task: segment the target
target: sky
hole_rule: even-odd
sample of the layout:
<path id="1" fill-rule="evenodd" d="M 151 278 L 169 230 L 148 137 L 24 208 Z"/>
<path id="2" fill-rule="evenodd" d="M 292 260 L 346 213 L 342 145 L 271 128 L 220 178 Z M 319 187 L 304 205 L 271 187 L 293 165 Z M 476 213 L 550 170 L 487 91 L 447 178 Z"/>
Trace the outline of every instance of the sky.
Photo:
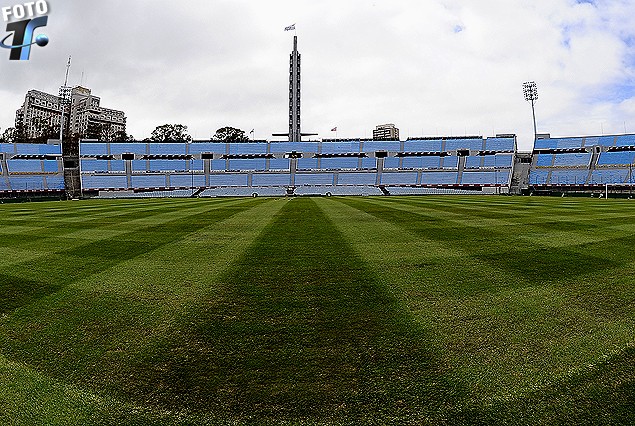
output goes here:
<path id="1" fill-rule="evenodd" d="M 285 27 L 295 23 L 302 60 L 302 131 L 319 133 L 319 138 L 370 138 L 376 125 L 393 122 L 401 131 L 401 137 L 518 134 L 519 150 L 532 150 L 533 128 L 531 105 L 523 99 L 522 82 L 536 81 L 539 93 L 536 109 L 539 133 L 550 133 L 554 137 L 635 133 L 635 0 L 266 0 L 49 0 L 48 26 L 35 32 L 47 34 L 51 42 L 45 47 L 33 46 L 30 61 L 9 61 L 9 50 L 0 50 L 0 129 L 10 128 L 28 90 L 35 89 L 55 94 L 63 82 L 68 55 L 72 56 L 69 85 L 83 85 L 99 96 L 104 107 L 122 110 L 127 114 L 127 131 L 138 139 L 147 138 L 155 127 L 167 123 L 187 125 L 194 139 L 209 139 L 219 127 L 232 126 L 254 133 L 257 139 L 272 139 L 271 134 L 288 132 L 288 72 L 294 32 L 284 32 Z M 2 8 L 20 3 L 15 0 L 0 0 Z M 2 38 L 9 34 L 0 21 Z"/>

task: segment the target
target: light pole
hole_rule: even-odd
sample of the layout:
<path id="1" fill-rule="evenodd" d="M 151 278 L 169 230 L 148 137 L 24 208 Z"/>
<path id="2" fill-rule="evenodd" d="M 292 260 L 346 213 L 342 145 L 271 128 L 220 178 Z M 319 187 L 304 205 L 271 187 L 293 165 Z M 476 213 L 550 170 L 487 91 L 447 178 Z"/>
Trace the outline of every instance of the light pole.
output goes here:
<path id="1" fill-rule="evenodd" d="M 64 146 L 63 145 L 63 139 L 65 115 L 65 111 L 67 108 L 67 106 L 71 104 L 71 88 L 67 86 L 68 80 L 69 71 L 71 64 L 71 57 L 69 56 L 68 62 L 66 68 L 66 74 L 65 78 L 64 85 L 60 87 L 59 93 L 59 97 L 61 106 L 61 111 L 60 134 L 60 145 Z"/>
<path id="2" fill-rule="evenodd" d="M 529 82 L 523 83 L 523 91 L 525 100 L 531 102 L 533 116 L 534 132 L 534 143 L 537 139 L 537 130 L 535 108 L 535 103 L 538 99 L 538 92 L 536 83 L 532 81 L 533 82 Z"/>

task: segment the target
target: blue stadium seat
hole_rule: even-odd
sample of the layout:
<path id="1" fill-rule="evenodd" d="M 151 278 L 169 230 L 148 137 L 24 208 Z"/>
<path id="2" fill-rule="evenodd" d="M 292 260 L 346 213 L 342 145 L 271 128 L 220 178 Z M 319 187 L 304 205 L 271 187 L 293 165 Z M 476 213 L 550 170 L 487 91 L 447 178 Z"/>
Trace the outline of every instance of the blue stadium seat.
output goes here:
<path id="1" fill-rule="evenodd" d="M 551 167 L 553 163 L 554 159 L 554 154 L 538 154 L 536 166 L 539 167 Z"/>
<path id="2" fill-rule="evenodd" d="M 440 169 L 440 157 L 432 156 L 425 156 L 421 157 L 403 157 L 403 169 Z"/>
<path id="3" fill-rule="evenodd" d="M 515 152 L 515 138 L 488 138 L 485 142 L 485 151 L 502 152 Z"/>
<path id="4" fill-rule="evenodd" d="M 588 170 L 554 170 L 551 175 L 550 184 L 553 185 L 585 185 L 588 175 Z"/>
<path id="5" fill-rule="evenodd" d="M 169 177 L 169 187 L 175 188 L 205 187 L 205 175 L 197 174 L 171 174 Z"/>
<path id="6" fill-rule="evenodd" d="M 537 150 L 551 150 L 556 149 L 557 145 L 557 140 L 547 139 L 537 139 L 534 145 L 534 149 Z"/>
<path id="7" fill-rule="evenodd" d="M 124 153 L 132 153 L 138 155 L 146 155 L 147 144 L 142 142 L 138 142 L 134 143 L 111 143 L 110 148 L 111 152 L 110 155 L 120 155 Z"/>
<path id="8" fill-rule="evenodd" d="M 488 156 L 484 157 L 478 156 L 471 156 L 466 158 L 465 169 L 479 169 L 482 167 L 480 162 L 485 161 L 483 167 L 495 167 L 492 165 L 487 166 L 490 162 L 494 164 L 494 156 Z"/>
<path id="9" fill-rule="evenodd" d="M 290 174 L 286 173 L 269 173 L 267 174 L 253 174 L 252 179 L 252 186 L 260 186 L 264 187 L 277 186 L 290 186 Z"/>
<path id="10" fill-rule="evenodd" d="M 44 178 L 41 174 L 40 176 L 10 176 L 9 180 L 10 182 L 11 190 L 16 191 L 41 191 L 46 189 L 44 182 Z"/>
<path id="11" fill-rule="evenodd" d="M 373 170 L 377 168 L 377 162 L 376 158 L 362 158 L 362 167 L 360 167 L 364 170 Z"/>
<path id="12" fill-rule="evenodd" d="M 360 153 L 360 142 L 359 141 L 355 142 L 326 142 L 322 143 L 321 149 L 321 153 L 326 154 L 335 154 Z"/>
<path id="13" fill-rule="evenodd" d="M 227 161 L 225 160 L 212 160 L 210 161 L 211 165 L 210 166 L 212 171 L 225 171 L 227 167 Z"/>
<path id="14" fill-rule="evenodd" d="M 0 143 L 0 152 L 11 154 L 15 154 L 16 150 L 16 145 L 18 144 L 14 144 Z"/>
<path id="15" fill-rule="evenodd" d="M 405 142 L 404 143 L 404 152 L 442 152 L 442 140 L 410 140 Z"/>
<path id="16" fill-rule="evenodd" d="M 619 151 L 617 152 L 602 152 L 598 160 L 598 165 L 632 165 L 635 160 L 635 151 Z"/>
<path id="17" fill-rule="evenodd" d="M 333 185 L 334 177 L 333 173 L 321 173 L 309 174 L 303 173 L 305 174 L 296 174 L 295 179 L 295 186 L 312 185 Z"/>
<path id="18" fill-rule="evenodd" d="M 216 187 L 219 186 L 248 187 L 248 174 L 231 174 L 218 174 L 210 175 L 210 186 Z"/>
<path id="19" fill-rule="evenodd" d="M 458 169 L 459 159 L 458 157 L 454 156 L 446 156 L 448 157 L 443 157 L 442 162 L 442 168 L 445 169 Z"/>
<path id="20" fill-rule="evenodd" d="M 321 158 L 320 165 L 320 169 L 325 170 L 353 169 L 357 169 L 358 167 L 359 159 L 356 157 L 337 157 L 333 158 Z"/>
<path id="21" fill-rule="evenodd" d="M 270 152 L 276 154 L 285 154 L 293 152 L 303 153 L 310 154 L 317 154 L 318 152 L 319 143 L 315 142 L 270 142 Z"/>
<path id="22" fill-rule="evenodd" d="M 187 161 L 188 168 L 189 170 L 200 171 L 202 172 L 204 169 L 204 161 L 202 160 L 189 160 L 191 161 Z"/>
<path id="23" fill-rule="evenodd" d="M 418 176 L 418 172 L 388 172 L 382 174 L 381 181 L 382 185 L 413 185 L 417 184 Z"/>
<path id="24" fill-rule="evenodd" d="M 548 181 L 549 173 L 549 171 L 545 170 L 531 170 L 530 173 L 529 177 L 529 181 L 530 185 L 546 185 Z"/>
<path id="25" fill-rule="evenodd" d="M 85 190 L 112 189 L 128 189 L 127 180 L 125 176 L 102 176 L 86 175 L 82 175 L 82 188 Z"/>
<path id="26" fill-rule="evenodd" d="M 363 146 L 361 152 L 365 153 L 386 152 L 401 152 L 401 142 L 395 142 L 373 141 L 364 141 Z"/>
<path id="27" fill-rule="evenodd" d="M 162 188 L 167 187 L 166 182 L 166 175 L 162 174 L 152 175 L 149 174 L 145 175 L 133 175 L 131 182 L 133 188 Z"/>
<path id="28" fill-rule="evenodd" d="M 229 169 L 236 171 L 266 171 L 266 159 L 262 158 L 256 159 L 231 159 Z"/>
<path id="29" fill-rule="evenodd" d="M 63 173 L 63 169 L 59 167 L 59 165 L 58 161 L 54 160 L 43 160 L 44 170 L 45 173 Z"/>
<path id="30" fill-rule="evenodd" d="M 282 171 L 286 171 L 290 170 L 290 160 L 288 159 L 270 159 L 269 162 L 269 170 L 273 171 L 277 171 L 281 170 Z"/>
<path id="31" fill-rule="evenodd" d="M 496 154 L 495 157 L 495 167 L 498 168 L 512 168 L 513 166 L 514 155 L 512 154 Z"/>
<path id="32" fill-rule="evenodd" d="M 230 154 L 235 155 L 248 155 L 267 154 L 268 147 L 268 143 L 229 143 L 230 150 Z"/>
<path id="33" fill-rule="evenodd" d="M 186 143 L 149 143 L 149 155 L 172 155 L 181 156 L 186 155 L 187 151 Z"/>
<path id="34" fill-rule="evenodd" d="M 318 169 L 318 162 L 317 158 L 299 158 L 297 164 L 297 169 L 300 170 L 314 170 Z"/>
<path id="35" fill-rule="evenodd" d="M 457 184 L 458 176 L 458 172 L 423 172 L 422 177 L 421 184 L 426 185 L 453 185 Z"/>
<path id="36" fill-rule="evenodd" d="M 388 157 L 384 159 L 384 169 L 399 169 L 400 158 L 396 157 Z"/>
<path id="37" fill-rule="evenodd" d="M 629 170 L 625 169 L 613 169 L 609 170 L 593 170 L 589 184 L 595 184 L 593 185 L 602 184 L 618 184 L 629 183 L 627 181 L 629 174 Z"/>
<path id="38" fill-rule="evenodd" d="M 16 146 L 16 153 L 24 155 L 61 155 L 61 147 L 59 144 L 55 145 L 43 144 L 29 144 L 17 143 Z"/>
<path id="39" fill-rule="evenodd" d="M 149 165 L 148 167 L 149 171 L 159 172 L 164 171 L 186 171 L 189 167 L 189 161 L 185 160 L 149 160 Z"/>
<path id="40" fill-rule="evenodd" d="M 65 189 L 65 185 L 64 176 L 61 174 L 57 175 L 50 175 L 45 177 L 46 185 L 47 189 L 50 190 L 63 190 Z"/>
<path id="41" fill-rule="evenodd" d="M 587 137 L 585 140 L 585 147 L 601 146 L 606 147 L 613 147 L 615 144 L 616 136 L 603 136 L 601 137 Z"/>
<path id="42" fill-rule="evenodd" d="M 189 154 L 196 155 L 204 153 L 219 154 L 226 154 L 226 143 L 191 143 L 189 147 Z"/>
<path id="43" fill-rule="evenodd" d="M 510 171 L 486 171 L 484 172 L 480 171 L 478 172 L 464 172 L 462 176 L 462 184 L 467 185 L 504 185 L 508 184 L 510 175 Z"/>
<path id="44" fill-rule="evenodd" d="M 635 135 L 621 135 L 623 136 L 618 136 L 616 142 L 615 146 L 620 147 L 635 147 Z"/>
<path id="45" fill-rule="evenodd" d="M 110 171 L 113 172 L 125 172 L 125 161 L 121 160 L 111 160 L 110 163 Z"/>
<path id="46" fill-rule="evenodd" d="M 337 183 L 338 181 L 338 185 L 375 185 L 377 176 L 376 173 L 339 173 Z"/>
<path id="47" fill-rule="evenodd" d="M 580 166 L 584 166 L 588 167 L 591 159 L 591 153 L 560 153 L 555 155 L 554 166 L 576 167 Z"/>
<path id="48" fill-rule="evenodd" d="M 80 156 L 103 156 L 108 155 L 108 143 L 90 143 L 82 142 L 80 145 Z"/>
<path id="49" fill-rule="evenodd" d="M 148 168 L 148 164 L 147 160 L 132 160 L 132 168 L 133 172 L 145 172 L 149 171 Z"/>
<path id="50" fill-rule="evenodd" d="M 30 160 L 16 159 L 18 160 L 8 159 L 7 164 L 9 173 L 41 173 L 43 172 L 41 160 Z"/>
<path id="51" fill-rule="evenodd" d="M 109 170 L 108 164 L 108 160 L 97 160 L 81 159 L 80 164 L 80 169 L 82 173 L 86 173 L 105 172 Z"/>
<path id="52" fill-rule="evenodd" d="M 574 149 L 581 148 L 583 144 L 584 140 L 583 138 L 561 138 L 559 139 L 553 139 L 556 143 L 556 149 L 564 150 L 569 149 Z"/>
<path id="53" fill-rule="evenodd" d="M 483 150 L 484 140 L 482 139 L 446 139 L 444 147 L 445 151 L 468 150 L 479 151 Z"/>

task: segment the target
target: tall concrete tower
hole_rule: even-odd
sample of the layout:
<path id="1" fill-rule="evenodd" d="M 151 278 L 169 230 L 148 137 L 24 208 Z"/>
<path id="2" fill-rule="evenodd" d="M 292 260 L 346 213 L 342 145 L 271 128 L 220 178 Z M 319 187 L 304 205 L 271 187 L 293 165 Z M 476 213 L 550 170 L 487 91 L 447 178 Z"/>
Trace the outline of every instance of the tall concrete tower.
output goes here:
<path id="1" fill-rule="evenodd" d="M 289 142 L 300 142 L 303 136 L 318 136 L 314 133 L 301 133 L 301 56 L 298 50 L 298 43 L 297 36 L 294 36 L 294 41 L 293 50 L 290 56 L 289 96 L 289 133 L 285 133 L 273 134 L 273 136 L 288 136 Z"/>
<path id="2" fill-rule="evenodd" d="M 297 36 L 294 36 L 294 44 L 293 51 L 290 56 L 290 76 L 289 99 L 289 142 L 297 142 L 301 141 L 301 56 L 298 50 L 298 43 Z"/>

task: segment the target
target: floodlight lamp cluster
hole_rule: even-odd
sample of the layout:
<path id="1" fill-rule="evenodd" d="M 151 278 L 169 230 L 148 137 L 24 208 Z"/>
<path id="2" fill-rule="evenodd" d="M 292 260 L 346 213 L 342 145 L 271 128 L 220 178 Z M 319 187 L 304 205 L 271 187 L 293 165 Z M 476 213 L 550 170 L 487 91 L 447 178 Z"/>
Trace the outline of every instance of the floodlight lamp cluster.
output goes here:
<path id="1" fill-rule="evenodd" d="M 59 99 L 61 104 L 63 105 L 67 105 L 71 103 L 71 87 L 67 86 L 61 86 L 59 92 Z"/>
<path id="2" fill-rule="evenodd" d="M 523 90 L 524 96 L 526 101 L 529 101 L 534 102 L 538 100 L 538 92 L 536 83 L 532 81 L 533 82 L 529 82 L 523 83 Z"/>

